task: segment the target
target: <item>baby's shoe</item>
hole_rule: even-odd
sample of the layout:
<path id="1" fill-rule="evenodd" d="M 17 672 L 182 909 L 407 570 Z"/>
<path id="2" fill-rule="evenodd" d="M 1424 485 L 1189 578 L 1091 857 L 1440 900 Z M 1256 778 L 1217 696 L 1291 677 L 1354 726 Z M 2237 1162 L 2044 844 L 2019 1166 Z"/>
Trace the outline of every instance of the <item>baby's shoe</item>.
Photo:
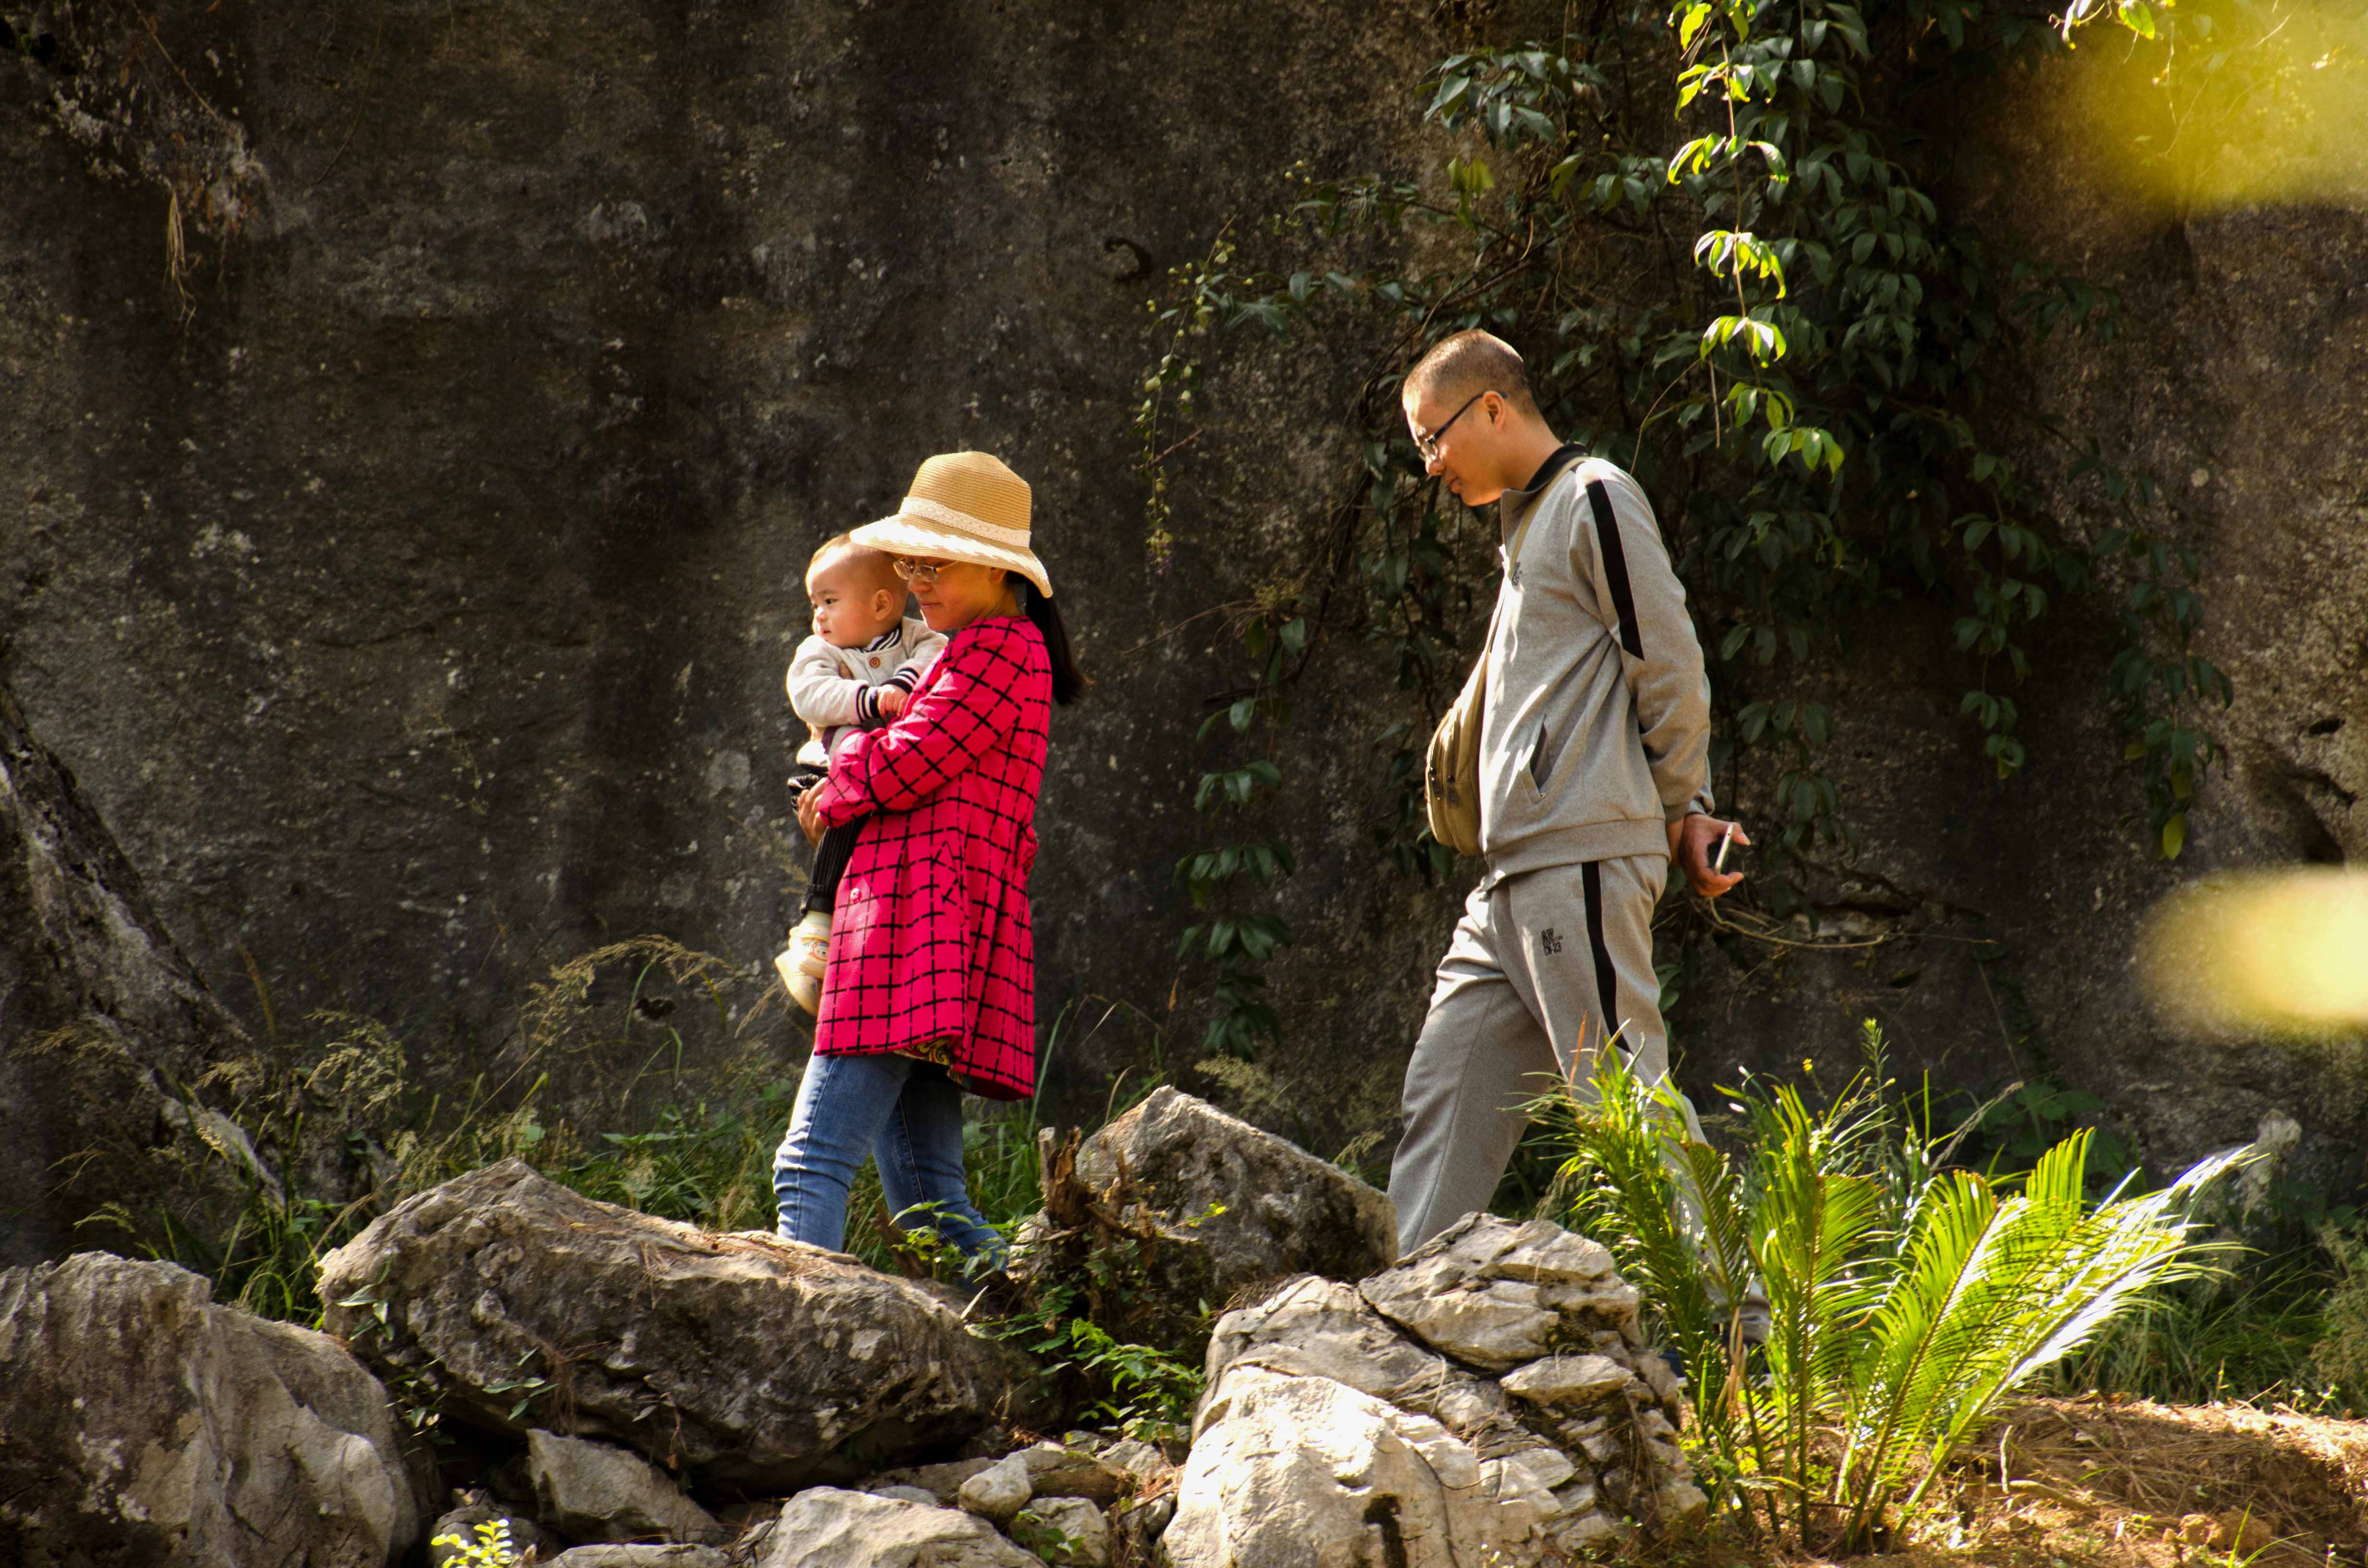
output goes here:
<path id="1" fill-rule="evenodd" d="M 817 1014 L 828 955 L 831 916 L 826 911 L 808 912 L 790 932 L 787 948 L 776 957 L 775 967 L 791 1001 L 809 1014 Z"/>

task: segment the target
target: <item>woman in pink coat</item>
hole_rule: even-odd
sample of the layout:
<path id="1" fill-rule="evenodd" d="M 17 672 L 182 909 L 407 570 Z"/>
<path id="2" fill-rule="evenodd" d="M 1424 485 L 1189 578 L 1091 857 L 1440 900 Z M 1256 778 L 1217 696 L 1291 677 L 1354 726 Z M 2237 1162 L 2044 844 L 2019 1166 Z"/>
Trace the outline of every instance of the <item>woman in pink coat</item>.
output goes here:
<path id="1" fill-rule="evenodd" d="M 1034 1092 L 1033 944 L 1026 883 L 1037 846 L 1032 825 L 1053 703 L 1072 701 L 1082 687 L 1043 567 L 1029 547 L 1030 491 L 1025 482 L 987 454 L 960 453 L 928 459 L 896 517 L 853 530 L 853 541 L 887 552 L 915 593 L 928 624 L 951 641 L 892 722 L 852 737 L 834 755 L 828 778 L 801 798 L 799 820 L 811 839 L 830 827 L 861 820 L 860 835 L 837 894 L 814 1046 L 774 1169 L 781 1236 L 840 1250 L 849 1188 L 867 1154 L 875 1159 L 888 1207 L 905 1229 L 930 1227 L 965 1254 L 992 1260 L 1004 1249 L 968 1197 L 962 1146 L 962 1090 L 1007 1100 Z"/>

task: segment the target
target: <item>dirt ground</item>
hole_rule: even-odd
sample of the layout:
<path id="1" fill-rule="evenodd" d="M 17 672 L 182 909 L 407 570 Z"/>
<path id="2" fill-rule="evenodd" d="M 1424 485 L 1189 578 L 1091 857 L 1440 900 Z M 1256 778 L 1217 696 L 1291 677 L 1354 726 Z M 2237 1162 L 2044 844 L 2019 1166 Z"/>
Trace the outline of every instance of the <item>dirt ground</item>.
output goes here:
<path id="1" fill-rule="evenodd" d="M 1954 1467 L 1952 1490 L 1907 1549 L 1846 1560 L 1850 1568 L 2296 1568 L 2335 1564 L 2368 1568 L 2368 1421 L 2334 1420 L 2237 1405 L 2170 1406 L 2133 1400 L 2039 1400 L 2016 1408 Z"/>

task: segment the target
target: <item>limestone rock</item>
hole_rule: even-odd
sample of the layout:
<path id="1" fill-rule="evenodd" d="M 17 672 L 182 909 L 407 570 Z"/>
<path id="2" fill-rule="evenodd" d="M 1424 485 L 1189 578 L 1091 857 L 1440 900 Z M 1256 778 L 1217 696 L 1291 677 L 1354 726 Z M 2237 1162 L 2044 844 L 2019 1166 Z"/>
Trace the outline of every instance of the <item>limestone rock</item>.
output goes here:
<path id="1" fill-rule="evenodd" d="M 442 1392 L 449 1413 L 488 1427 L 522 1433 L 526 1426 L 620 1442 L 704 1480 L 782 1489 L 853 1470 L 853 1451 L 883 1457 L 961 1440 L 994 1419 L 1035 1416 L 1036 1383 L 1028 1363 L 1005 1346 L 970 1334 L 945 1296 L 839 1256 L 758 1234 L 716 1235 L 581 1198 L 514 1160 L 471 1173 L 401 1204 L 323 1263 L 323 1294 L 331 1305 L 327 1324 L 371 1362 L 402 1369 Z M 562 1383 L 513 1420 L 522 1379 Z"/>
<path id="2" fill-rule="evenodd" d="M 1226 1314 L 1217 1324 L 1205 1365 L 1207 1391 L 1196 1414 L 1196 1436 L 1209 1421 L 1214 1394 L 1228 1369 L 1249 1364 L 1295 1375 L 1326 1378 L 1440 1421 L 1489 1457 L 1527 1448 L 1538 1439 L 1512 1415 L 1508 1398 L 1494 1381 L 1475 1375 L 1404 1336 L 1376 1313 L 1352 1285 L 1304 1277 L 1286 1282 L 1262 1302 Z"/>
<path id="3" fill-rule="evenodd" d="M 1438 1235 L 1395 1267 L 1363 1281 L 1359 1289 L 1373 1307 L 1430 1346 L 1470 1365 L 1498 1372 L 1566 1346 L 1588 1347 L 1587 1329 L 1602 1327 L 1634 1342 L 1638 1302 L 1634 1290 L 1618 1279 L 1603 1249 L 1541 1220 L 1521 1225 L 1477 1212 Z"/>
<path id="4" fill-rule="evenodd" d="M 1111 1529 L 1113 1556 L 1123 1562 L 1150 1562 L 1157 1561 L 1158 1546 L 1175 1514 L 1176 1495 L 1172 1489 L 1153 1496 L 1122 1501 L 1104 1516 Z"/>
<path id="5" fill-rule="evenodd" d="M 1220 1321 L 1211 1341 L 1204 1393 L 1164 1547 L 1176 1568 L 1226 1568 L 1256 1562 L 1419 1563 L 1433 1568 L 1536 1568 L 1627 1540 L 1633 1517 L 1663 1532 L 1691 1524 L 1706 1507 L 1676 1440 L 1676 1393 L 1638 1375 L 1658 1358 L 1631 1343 L 1635 1301 L 1600 1249 L 1550 1224 L 1519 1225 L 1478 1215 L 1360 1287 L 1301 1276 Z"/>
<path id="6" fill-rule="evenodd" d="M 1029 1469 L 1023 1454 L 1015 1453 L 974 1474 L 962 1483 L 956 1497 L 961 1508 L 1001 1525 L 1007 1523 L 1031 1499 L 1032 1489 Z"/>
<path id="7" fill-rule="evenodd" d="M 1708 1514 L 1709 1499 L 1701 1489 L 1689 1481 L 1673 1480 L 1663 1483 L 1656 1494 L 1662 1518 L 1666 1521 L 1683 1526 L 1690 1526 L 1702 1520 Z"/>
<path id="8" fill-rule="evenodd" d="M 1025 1535 L 1043 1561 L 1059 1568 L 1108 1568 L 1112 1555 L 1112 1532 L 1101 1507 L 1088 1498 L 1055 1495 L 1038 1499 L 1030 1505 L 1022 1519 L 1032 1518 L 1035 1528 Z"/>
<path id="9" fill-rule="evenodd" d="M 1386 1195 L 1291 1143 L 1167 1085 L 1084 1142 L 1076 1155 L 1076 1175 L 1100 1205 L 1142 1222 L 1158 1237 L 1149 1262 L 1163 1289 L 1181 1303 L 1220 1302 L 1244 1287 L 1303 1272 L 1351 1281 L 1387 1266 L 1395 1256 L 1395 1215 Z"/>
<path id="10" fill-rule="evenodd" d="M 1098 1455 L 1103 1462 L 1125 1475 L 1131 1483 L 1129 1490 L 1141 1491 L 1144 1484 L 1174 1468 L 1161 1450 L 1150 1443 L 1130 1438 L 1106 1445 Z"/>
<path id="11" fill-rule="evenodd" d="M 1627 1369 L 1600 1355 L 1554 1356 L 1535 1360 L 1507 1374 L 1499 1383 L 1508 1392 L 1537 1403 L 1554 1405 L 1593 1405 L 1638 1381 Z"/>
<path id="12" fill-rule="evenodd" d="M 1481 1490 L 1480 1458 L 1439 1423 L 1325 1378 L 1296 1376 L 1247 1365 L 1228 1373 L 1184 1468 L 1174 1517 L 1162 1540 L 1174 1568 L 1231 1568 L 1235 1563 L 1339 1562 L 1480 1563 L 1482 1551 L 1507 1545 Z"/>
<path id="13" fill-rule="evenodd" d="M 1429 1294 L 1418 1278 L 1368 1284 L 1366 1294 L 1377 1308 L 1431 1346 L 1466 1363 L 1490 1370 L 1504 1370 L 1554 1349 L 1561 1324 L 1560 1315 L 1540 1302 L 1536 1286 L 1508 1281 L 1494 1281 L 1451 1292 Z"/>
<path id="14" fill-rule="evenodd" d="M 873 1476 L 860 1489 L 883 1494 L 892 1487 L 910 1487 L 928 1494 L 940 1506 L 955 1506 L 962 1484 L 972 1477 L 998 1462 L 997 1459 L 981 1457 L 921 1466 L 889 1470 Z"/>
<path id="15" fill-rule="evenodd" d="M 606 1444 L 558 1435 L 538 1428 L 529 1432 L 527 1461 L 541 1519 L 564 1535 L 579 1541 L 608 1542 L 657 1538 L 667 1542 L 713 1543 L 728 1535 L 719 1521 L 684 1494 L 678 1485 L 635 1453 Z"/>
<path id="16" fill-rule="evenodd" d="M 783 1506 L 757 1568 L 1042 1568 L 1042 1561 L 1008 1541 L 983 1519 L 959 1510 L 930 1506 L 826 1487 L 800 1492 Z"/>
<path id="17" fill-rule="evenodd" d="M 543 1561 L 548 1568 L 731 1568 L 732 1559 L 728 1553 L 713 1546 L 689 1543 L 604 1543 L 575 1547 Z"/>
<path id="18" fill-rule="evenodd" d="M 0 1562 L 133 1563 L 233 1568 L 381 1568 L 416 1541 L 422 1515 L 402 1457 L 397 1426 L 384 1388 L 329 1336 L 211 1303 L 208 1281 L 174 1266 L 85 1252 L 61 1263 L 0 1271 Z"/>
<path id="19" fill-rule="evenodd" d="M 1031 1495 L 1039 1497 L 1084 1497 L 1106 1506 L 1132 1489 L 1129 1473 L 1097 1455 L 1075 1447 L 1047 1441 L 1019 1452 L 1029 1478 Z"/>
<path id="20" fill-rule="evenodd" d="M 936 1494 L 919 1486 L 902 1484 L 870 1485 L 863 1489 L 874 1495 L 892 1500 L 910 1502 L 930 1506 L 941 1506 L 940 1501 Z"/>
<path id="21" fill-rule="evenodd" d="M 562 1551 L 535 1520 L 502 1506 L 478 1493 L 463 1493 L 460 1504 L 438 1517 L 427 1531 L 429 1568 L 444 1568 L 447 1563 L 461 1558 L 464 1547 L 478 1540 L 477 1526 L 500 1520 L 507 1526 L 507 1539 L 518 1551 L 534 1550 L 538 1562 L 548 1562 Z M 438 1544 L 449 1538 L 455 1538 L 460 1545 Z"/>

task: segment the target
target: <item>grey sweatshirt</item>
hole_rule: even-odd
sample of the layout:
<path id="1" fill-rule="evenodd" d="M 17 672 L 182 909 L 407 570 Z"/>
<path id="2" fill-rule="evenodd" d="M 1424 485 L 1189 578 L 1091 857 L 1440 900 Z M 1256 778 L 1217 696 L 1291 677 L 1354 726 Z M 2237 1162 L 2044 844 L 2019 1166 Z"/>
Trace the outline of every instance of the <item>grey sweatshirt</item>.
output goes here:
<path id="1" fill-rule="evenodd" d="M 1649 503 L 1631 475 L 1607 461 L 1580 458 L 1566 446 L 1532 478 L 1530 489 L 1505 492 L 1501 510 L 1502 540 L 1508 545 L 1525 513 L 1535 512 L 1500 589 L 1482 726 L 1480 773 L 1484 885 L 1522 871 L 1617 857 L 1668 854 L 1667 824 L 1714 807 L 1708 774 L 1709 698 L 1703 656 Z"/>

